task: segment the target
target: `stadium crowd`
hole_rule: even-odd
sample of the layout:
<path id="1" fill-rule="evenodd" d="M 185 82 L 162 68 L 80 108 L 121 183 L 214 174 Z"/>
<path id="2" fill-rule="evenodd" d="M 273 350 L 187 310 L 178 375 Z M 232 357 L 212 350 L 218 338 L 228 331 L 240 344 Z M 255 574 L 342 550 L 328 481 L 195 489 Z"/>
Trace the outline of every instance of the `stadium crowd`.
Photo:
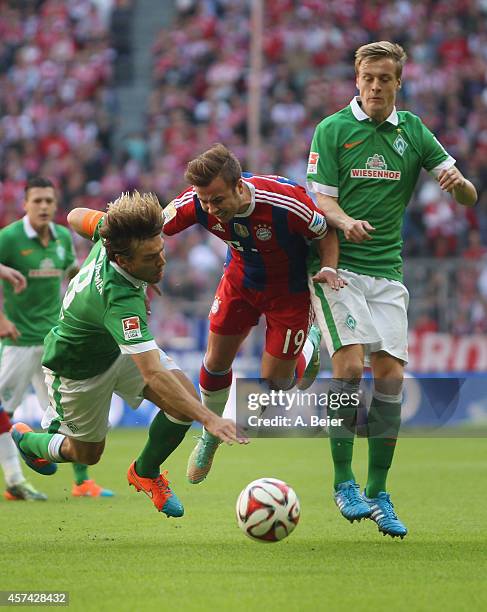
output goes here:
<path id="1" fill-rule="evenodd" d="M 113 79 L 120 28 L 113 29 L 117 9 L 122 12 L 132 5 L 131 0 L 26 0 L 16 3 L 2 0 L 0 18 L 0 220 L 3 226 L 21 215 L 22 190 L 26 177 L 38 173 L 52 177 L 61 189 L 60 222 L 73 206 L 101 207 L 122 191 L 134 188 L 156 192 L 164 205 L 184 189 L 183 174 L 187 161 L 219 140 L 233 150 L 246 168 L 249 64 L 249 3 L 238 0 L 176 0 L 175 22 L 163 27 L 153 45 L 153 86 L 147 101 L 145 133 L 127 134 L 121 152 L 113 149 L 117 105 Z M 278 173 L 304 183 L 308 150 L 314 127 L 323 117 L 341 108 L 355 93 L 351 50 L 372 40 L 389 39 L 402 44 L 410 56 L 403 75 L 400 106 L 418 114 L 457 160 L 460 170 L 476 184 L 480 202 L 473 211 L 457 206 L 424 174 L 407 212 L 404 226 L 405 256 L 448 261 L 457 257 L 470 263 L 436 268 L 432 263 L 417 288 L 418 306 L 411 323 L 459 333 L 487 332 L 487 263 L 485 256 L 487 241 L 487 4 L 486 0 L 410 0 L 360 2 L 356 0 L 274 0 L 265 4 L 262 122 L 262 144 L 256 172 Z M 195 303 L 208 305 L 221 270 L 222 246 L 197 230 L 167 241 L 169 261 L 164 287 L 168 299 L 181 298 L 184 307 L 172 307 L 172 315 L 158 318 L 160 341 L 194 337 L 194 324 L 186 314 L 193 312 Z M 454 314 L 449 320 L 437 316 L 448 294 Z M 418 280 L 418 271 L 406 272 L 406 279 Z M 171 308 L 169 302 L 162 310 L 167 314 Z"/>

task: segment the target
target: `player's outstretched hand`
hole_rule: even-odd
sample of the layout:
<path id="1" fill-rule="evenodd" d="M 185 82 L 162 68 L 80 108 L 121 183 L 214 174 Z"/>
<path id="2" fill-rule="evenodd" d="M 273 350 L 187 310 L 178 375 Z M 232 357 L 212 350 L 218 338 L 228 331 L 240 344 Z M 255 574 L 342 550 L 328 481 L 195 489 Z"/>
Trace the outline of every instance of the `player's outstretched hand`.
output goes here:
<path id="1" fill-rule="evenodd" d="M 20 293 L 26 288 L 27 284 L 26 279 L 22 273 L 14 269 L 4 265 L 0 264 L 0 279 L 5 280 L 11 284 L 16 294 Z"/>
<path id="2" fill-rule="evenodd" d="M 438 182 L 441 189 L 450 193 L 457 187 L 462 187 L 465 183 L 465 179 L 458 169 L 454 165 L 451 168 L 443 170 L 439 173 L 438 178 Z"/>
<path id="3" fill-rule="evenodd" d="M 346 280 L 340 277 L 337 271 L 330 268 L 326 268 L 328 269 L 323 269 L 318 272 L 311 278 L 314 283 L 319 283 L 328 284 L 332 290 L 338 291 L 349 283 Z"/>
<path id="4" fill-rule="evenodd" d="M 240 444 L 247 444 L 249 440 L 238 432 L 235 422 L 229 419 L 222 418 L 214 414 L 208 421 L 204 423 L 205 429 L 211 434 L 217 437 L 225 443 L 230 444 L 233 442 L 237 442 Z"/>
<path id="5" fill-rule="evenodd" d="M 375 231 L 375 227 L 372 226 L 368 221 L 364 220 L 359 220 L 351 218 L 346 221 L 342 229 L 346 240 L 356 243 L 362 242 L 366 240 L 371 240 L 373 236 L 369 232 Z"/>

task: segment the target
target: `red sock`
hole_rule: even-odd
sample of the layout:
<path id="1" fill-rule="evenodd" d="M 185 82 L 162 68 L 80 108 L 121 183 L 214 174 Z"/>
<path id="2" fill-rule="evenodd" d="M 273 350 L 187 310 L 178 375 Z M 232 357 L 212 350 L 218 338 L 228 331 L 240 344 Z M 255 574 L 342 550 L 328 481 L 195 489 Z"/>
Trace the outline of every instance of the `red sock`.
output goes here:
<path id="1" fill-rule="evenodd" d="M 232 380 L 232 369 L 223 373 L 219 373 L 209 372 L 203 363 L 200 370 L 199 384 L 202 389 L 211 392 L 221 390 L 231 386 Z"/>
<path id="2" fill-rule="evenodd" d="M 0 408 L 0 434 L 6 433 L 9 432 L 12 425 L 9 415 L 4 410 Z"/>

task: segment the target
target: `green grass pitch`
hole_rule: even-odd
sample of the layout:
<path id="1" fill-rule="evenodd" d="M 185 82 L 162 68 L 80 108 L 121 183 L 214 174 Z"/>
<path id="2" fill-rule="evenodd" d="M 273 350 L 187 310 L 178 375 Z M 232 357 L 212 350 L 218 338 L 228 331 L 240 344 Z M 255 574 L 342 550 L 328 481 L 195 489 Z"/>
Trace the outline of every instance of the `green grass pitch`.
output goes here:
<path id="1" fill-rule="evenodd" d="M 455 439 L 400 439 L 389 487 L 399 514 L 411 532 L 403 541 L 381 536 L 371 520 L 351 525 L 340 516 L 331 498 L 331 463 L 326 439 L 255 440 L 247 447 L 220 448 L 208 482 L 194 486 L 185 483 L 185 462 L 194 442 L 191 434 L 167 463 L 172 484 L 185 505 L 186 515 L 181 519 L 168 519 L 157 513 L 146 496 L 127 486 L 124 473 L 145 440 L 145 430 L 116 430 L 110 433 L 102 462 L 91 470 L 98 482 L 117 491 L 117 498 L 95 500 L 70 498 L 71 467 L 62 465 L 55 477 L 32 476 L 31 481 L 50 496 L 47 503 L 0 502 L 0 590 L 67 590 L 70 594 L 70 610 L 164 611 L 169 610 L 252 610 L 407 611 L 487 610 L 487 574 L 486 494 L 487 470 L 485 438 Z M 298 528 L 288 539 L 276 544 L 261 544 L 247 539 L 236 526 L 234 508 L 237 495 L 249 481 L 264 476 L 281 478 L 293 486 L 301 499 L 302 513 Z M 356 475 L 359 482 L 365 481 L 366 442 L 356 441 Z"/>

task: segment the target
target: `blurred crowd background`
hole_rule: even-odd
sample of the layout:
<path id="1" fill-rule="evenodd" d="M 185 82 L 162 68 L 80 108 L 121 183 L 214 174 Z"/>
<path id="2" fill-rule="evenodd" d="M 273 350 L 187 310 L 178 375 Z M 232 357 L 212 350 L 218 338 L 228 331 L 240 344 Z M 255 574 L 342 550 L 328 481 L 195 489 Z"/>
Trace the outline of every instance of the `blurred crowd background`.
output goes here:
<path id="1" fill-rule="evenodd" d="M 410 328 L 418 334 L 434 331 L 460 335 L 487 333 L 487 0 L 329 0 L 275 0 L 264 2 L 264 50 L 262 116 L 262 140 L 257 167 L 248 167 L 247 111 L 249 78 L 250 0 L 145 0 L 0 0 L 0 221 L 2 226 L 22 216 L 23 187 L 28 176 L 40 174 L 53 178 L 60 190 L 59 222 L 65 222 L 67 211 L 76 206 L 102 208 L 122 191 L 134 189 L 156 192 L 164 206 L 185 187 L 183 176 L 186 162 L 219 140 L 235 151 L 245 170 L 281 174 L 304 184 L 309 146 L 315 126 L 324 117 L 345 106 L 355 94 L 353 52 L 359 46 L 373 40 L 389 39 L 403 45 L 409 56 L 398 106 L 420 115 L 479 190 L 479 203 L 473 211 L 459 206 L 424 172 L 406 214 L 404 228 L 405 280 L 411 292 Z M 160 343 L 173 348 L 202 350 L 206 333 L 206 316 L 221 270 L 226 247 L 196 227 L 166 241 L 169 261 L 163 287 L 165 296 L 153 310 L 153 325 Z M 138 104 L 127 105 L 126 101 L 138 87 L 141 93 Z M 87 253 L 87 242 L 76 240 L 80 257 Z M 258 340 L 247 351 L 260 351 Z M 151 37 L 143 28 L 151 26 Z"/>

